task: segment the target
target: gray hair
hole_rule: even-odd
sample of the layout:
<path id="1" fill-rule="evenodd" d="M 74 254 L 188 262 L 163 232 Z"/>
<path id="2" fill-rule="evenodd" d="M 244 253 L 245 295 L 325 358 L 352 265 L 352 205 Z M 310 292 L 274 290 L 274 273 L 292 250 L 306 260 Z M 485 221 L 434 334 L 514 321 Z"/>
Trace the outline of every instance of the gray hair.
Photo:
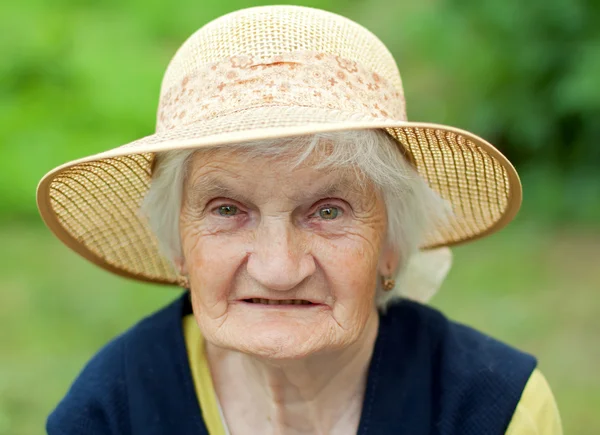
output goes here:
<path id="1" fill-rule="evenodd" d="M 446 202 L 428 186 L 402 154 L 395 140 L 383 130 L 359 130 L 327 133 L 281 139 L 269 139 L 224 146 L 217 146 L 206 149 L 188 149 L 158 153 L 151 185 L 140 208 L 158 240 L 161 250 L 172 262 L 183 254 L 179 232 L 179 213 L 181 208 L 184 183 L 187 175 L 188 164 L 195 153 L 241 150 L 249 158 L 258 157 L 275 158 L 285 156 L 292 157 L 290 164 L 292 168 L 304 163 L 313 164 L 307 160 L 315 155 L 319 157 L 313 165 L 316 169 L 335 168 L 353 170 L 361 183 L 371 182 L 379 190 L 385 203 L 387 216 L 387 243 L 399 254 L 400 262 L 395 272 L 396 286 L 392 291 L 385 292 L 378 281 L 376 300 L 377 308 L 384 309 L 390 301 L 402 296 L 402 278 L 405 267 L 412 256 L 417 253 L 427 233 L 431 231 L 443 220 L 447 219 L 450 208 Z"/>

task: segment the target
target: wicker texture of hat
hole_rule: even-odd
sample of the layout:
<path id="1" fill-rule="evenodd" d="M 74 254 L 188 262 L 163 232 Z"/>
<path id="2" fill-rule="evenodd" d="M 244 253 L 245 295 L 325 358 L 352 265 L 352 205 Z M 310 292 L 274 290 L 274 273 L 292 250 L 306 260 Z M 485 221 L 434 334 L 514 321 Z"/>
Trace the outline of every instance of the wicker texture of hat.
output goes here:
<path id="1" fill-rule="evenodd" d="M 158 244 L 139 208 L 151 181 L 152 164 L 156 152 L 238 143 L 244 141 L 354 129 L 384 129 L 398 141 L 398 145 L 420 174 L 452 207 L 453 215 L 427 236 L 423 249 L 455 245 L 487 235 L 503 227 L 514 217 L 521 203 L 521 186 L 515 169 L 502 154 L 486 141 L 469 132 L 442 125 L 407 121 L 401 78 L 395 61 L 381 41 L 360 25 L 336 14 L 310 8 L 291 6 L 266 6 L 237 11 L 210 22 L 195 33 L 181 46 L 168 66 L 161 88 L 156 133 L 108 151 L 67 163 L 45 174 L 38 187 L 38 206 L 45 223 L 65 244 L 87 259 L 117 274 L 144 281 L 173 284 L 182 282 L 169 260 L 160 253 Z"/>

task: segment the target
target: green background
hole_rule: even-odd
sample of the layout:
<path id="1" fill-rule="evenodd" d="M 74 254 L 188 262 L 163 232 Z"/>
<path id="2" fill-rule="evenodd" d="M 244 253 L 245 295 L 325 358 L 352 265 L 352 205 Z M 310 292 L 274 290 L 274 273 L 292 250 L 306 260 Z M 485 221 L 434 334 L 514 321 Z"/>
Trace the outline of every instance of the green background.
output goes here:
<path id="1" fill-rule="evenodd" d="M 377 34 L 395 55 L 403 76 L 410 120 L 451 124 L 482 135 L 500 148 L 518 168 L 525 189 L 522 213 L 506 230 L 487 239 L 455 249 L 455 266 L 434 304 L 451 316 L 537 355 L 556 396 L 567 434 L 600 434 L 600 267 L 600 2 L 589 0 L 412 0 L 328 0 L 298 3 L 335 11 L 356 20 Z M 168 61 L 185 38 L 210 19 L 239 8 L 268 3 L 240 1 L 28 0 L 0 3 L 0 297 L 0 434 L 39 434 L 46 415 L 60 399 L 84 363 L 103 343 L 177 294 L 171 289 L 138 284 L 113 276 L 86 263 L 54 239 L 40 221 L 35 207 L 35 187 L 43 173 L 66 161 L 123 144 L 153 132 L 160 81 Z"/>

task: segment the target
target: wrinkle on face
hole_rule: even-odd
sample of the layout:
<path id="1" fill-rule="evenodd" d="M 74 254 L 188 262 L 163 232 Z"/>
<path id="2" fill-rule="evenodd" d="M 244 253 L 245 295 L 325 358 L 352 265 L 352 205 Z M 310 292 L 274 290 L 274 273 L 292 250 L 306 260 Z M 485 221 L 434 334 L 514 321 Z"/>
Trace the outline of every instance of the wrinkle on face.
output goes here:
<path id="1" fill-rule="evenodd" d="M 287 158 L 249 158 L 242 153 L 214 151 L 208 154 L 196 153 L 191 160 L 184 190 L 180 220 L 180 229 L 184 261 L 189 272 L 195 315 L 206 339 L 217 345 L 270 357 L 296 357 L 348 345 L 360 337 L 368 319 L 376 313 L 374 299 L 377 268 L 386 230 L 385 206 L 378 190 L 358 177 L 354 170 L 316 169 L 307 163 L 291 169 Z M 249 294 L 258 294 L 266 298 L 293 299 L 301 295 L 322 300 L 328 309 L 319 311 L 277 315 L 272 311 L 262 313 L 257 309 L 247 309 L 235 299 Z M 312 214 L 320 203 L 330 204 L 344 211 L 336 220 L 326 221 Z M 233 217 L 224 217 L 215 212 L 213 204 L 225 204 L 228 200 L 244 213 Z M 270 258 L 283 270 L 269 268 Z"/>

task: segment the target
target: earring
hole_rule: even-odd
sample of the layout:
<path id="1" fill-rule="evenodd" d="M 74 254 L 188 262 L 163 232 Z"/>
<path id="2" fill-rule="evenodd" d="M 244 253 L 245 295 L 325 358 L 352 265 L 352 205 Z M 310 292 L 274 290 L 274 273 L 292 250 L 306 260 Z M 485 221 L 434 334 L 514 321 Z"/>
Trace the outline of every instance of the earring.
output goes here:
<path id="1" fill-rule="evenodd" d="M 392 290 L 395 286 L 395 280 L 390 277 L 384 277 L 382 276 L 381 278 L 383 290 L 387 292 L 388 291 Z"/>
<path id="2" fill-rule="evenodd" d="M 178 285 L 183 288 L 185 289 L 189 289 L 190 285 L 188 276 L 180 276 L 178 279 Z"/>

